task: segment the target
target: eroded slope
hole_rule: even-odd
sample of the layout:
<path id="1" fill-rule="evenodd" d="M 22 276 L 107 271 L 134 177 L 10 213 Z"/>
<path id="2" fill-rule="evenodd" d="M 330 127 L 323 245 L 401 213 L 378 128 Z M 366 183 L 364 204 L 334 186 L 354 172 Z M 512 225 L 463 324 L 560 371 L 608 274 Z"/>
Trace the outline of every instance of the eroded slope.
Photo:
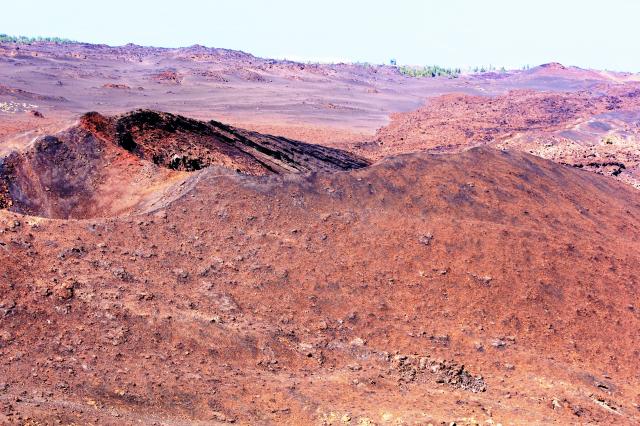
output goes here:
<path id="1" fill-rule="evenodd" d="M 452 94 L 432 99 L 423 107 L 413 112 L 394 114 L 391 124 L 379 130 L 375 142 L 360 145 L 361 150 L 376 158 L 397 153 L 427 150 L 438 152 L 453 152 L 481 145 L 522 150 L 561 163 L 612 176 L 640 188 L 640 88 L 636 85 L 619 86 L 602 86 L 598 91 L 554 92 L 514 91 L 504 95 L 493 97 Z"/>
<path id="2" fill-rule="evenodd" d="M 235 172 L 256 175 L 347 170 L 367 166 L 369 161 L 344 151 L 239 129 L 216 122 L 203 122 L 157 111 L 139 110 L 124 115 L 108 117 L 93 112 L 83 115 L 77 124 L 57 134 L 38 138 L 28 150 L 7 155 L 0 164 L 0 207 L 32 215 L 56 218 L 82 218 L 112 216 L 143 211 L 161 205 L 163 201 L 179 194 L 190 173 L 210 166 L 222 167 L 221 173 Z"/>
<path id="3" fill-rule="evenodd" d="M 184 196 L 155 212 L 131 218 L 84 221 L 50 221 L 1 212 L 0 257 L 2 333 L 0 337 L 0 400 L 6 421 L 31 418 L 43 422 L 122 424 L 146 423 L 347 424 L 509 423 L 524 424 L 635 424 L 639 420 L 637 363 L 640 325 L 637 273 L 640 249 L 640 198 L 635 190 L 610 179 L 520 153 L 500 152 L 485 148 L 445 156 L 405 155 L 363 169 L 340 173 L 252 176 L 203 170 L 196 185 Z"/>

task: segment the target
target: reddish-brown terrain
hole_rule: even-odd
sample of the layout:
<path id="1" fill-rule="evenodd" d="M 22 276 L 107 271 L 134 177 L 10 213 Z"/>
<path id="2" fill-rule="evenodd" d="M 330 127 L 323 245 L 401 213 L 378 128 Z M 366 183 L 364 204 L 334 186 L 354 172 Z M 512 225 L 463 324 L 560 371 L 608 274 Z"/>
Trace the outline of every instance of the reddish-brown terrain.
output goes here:
<path id="1" fill-rule="evenodd" d="M 308 144 L 280 137 L 242 130 L 215 121 L 203 122 L 170 114 L 147 110 L 138 110 L 121 116 L 106 117 L 94 112 L 83 115 L 76 125 L 56 134 L 37 138 L 29 149 L 6 156 L 0 164 L 0 207 L 26 214 L 52 218 L 71 218 L 78 219 L 126 214 L 145 211 L 185 184 L 186 172 L 216 166 L 247 175 L 258 175 L 350 170 L 370 165 L 367 160 L 337 149 Z"/>
<path id="2" fill-rule="evenodd" d="M 380 129 L 375 140 L 359 145 L 377 159 L 392 154 L 422 150 L 438 152 L 451 152 L 482 145 L 524 151 L 565 164 L 613 176 L 640 189 L 640 84 L 628 84 L 621 86 L 604 86 L 595 91 L 566 92 L 512 91 L 504 95 L 489 97 L 454 94 L 445 95 L 432 99 L 423 107 L 413 112 L 395 114 L 390 125 Z"/>
<path id="3" fill-rule="evenodd" d="M 552 64 L 525 71 L 465 75 L 455 79 L 406 77 L 394 67 L 350 64 L 312 65 L 262 59 L 240 52 L 196 46 L 185 49 L 1 43 L 0 52 L 0 424 L 259 424 L 392 425 L 461 424 L 640 424 L 640 303 L 638 277 L 640 258 L 640 193 L 637 189 L 640 86 L 635 75 L 584 70 Z"/>

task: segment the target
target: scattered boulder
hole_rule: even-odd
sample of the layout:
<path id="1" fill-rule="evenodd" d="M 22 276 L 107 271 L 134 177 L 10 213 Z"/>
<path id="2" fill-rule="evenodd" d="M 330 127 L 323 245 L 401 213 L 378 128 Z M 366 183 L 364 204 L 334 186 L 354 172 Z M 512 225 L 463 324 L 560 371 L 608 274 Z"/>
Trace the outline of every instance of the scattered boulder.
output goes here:
<path id="1" fill-rule="evenodd" d="M 357 337 L 352 340 L 351 339 L 350 345 L 354 346 L 361 347 L 366 345 L 366 340 L 360 337 Z"/>
<path id="2" fill-rule="evenodd" d="M 486 384 L 481 376 L 475 376 L 465 369 L 464 365 L 456 363 L 455 361 L 437 360 L 433 360 L 428 356 L 418 357 L 399 354 L 393 357 L 391 363 L 399 374 L 399 382 L 406 383 L 416 380 L 419 374 L 429 373 L 435 376 L 436 383 L 443 383 L 453 387 L 458 388 L 476 393 L 486 391 Z"/>
<path id="3" fill-rule="evenodd" d="M 426 233 L 428 234 L 421 235 L 418 240 L 420 243 L 426 246 L 429 246 L 431 243 L 434 237 L 433 236 L 431 233 Z"/>
<path id="4" fill-rule="evenodd" d="M 123 281 L 131 281 L 133 277 L 132 276 L 131 274 L 126 271 L 124 267 L 117 267 L 112 270 L 113 275 L 117 278 Z"/>
<path id="5" fill-rule="evenodd" d="M 493 341 L 492 339 L 491 346 L 492 346 L 497 349 L 503 349 L 508 344 L 502 339 L 494 339 Z"/>
<path id="6" fill-rule="evenodd" d="M 8 299 L 4 300 L 0 300 L 0 317 L 2 317 L 10 315 L 14 310 L 16 306 L 16 301 L 12 299 Z"/>
<path id="7" fill-rule="evenodd" d="M 5 330 L 0 330 L 0 348 L 4 346 L 14 340 L 14 337 L 9 331 Z"/>
<path id="8" fill-rule="evenodd" d="M 68 281 L 60 284 L 55 287 L 54 292 L 55 296 L 60 300 L 66 301 L 72 299 L 74 295 L 74 289 L 76 286 L 76 281 Z"/>
<path id="9" fill-rule="evenodd" d="M 182 269 L 177 268 L 172 270 L 172 272 L 176 277 L 177 282 L 180 283 L 184 283 L 188 280 L 189 276 L 188 272 Z"/>

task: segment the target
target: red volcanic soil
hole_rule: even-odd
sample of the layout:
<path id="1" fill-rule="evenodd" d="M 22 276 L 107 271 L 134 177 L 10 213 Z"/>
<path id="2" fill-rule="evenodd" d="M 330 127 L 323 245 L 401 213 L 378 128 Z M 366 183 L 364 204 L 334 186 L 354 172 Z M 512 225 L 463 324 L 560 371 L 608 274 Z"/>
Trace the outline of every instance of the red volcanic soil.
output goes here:
<path id="1" fill-rule="evenodd" d="M 304 64 L 260 58 L 241 52 L 197 46 L 175 49 L 122 46 L 0 43 L 0 424 L 244 424 L 392 425 L 567 424 L 640 424 L 640 299 L 637 292 L 640 257 L 640 194 L 632 185 L 640 187 L 640 90 L 636 76 L 548 64 L 528 70 L 467 75 L 454 79 L 406 77 L 394 67 L 359 64 Z"/>
<path id="2" fill-rule="evenodd" d="M 70 221 L 49 220 L 1 211 L 0 256 L 2 334 L 0 338 L 0 412 L 5 422 L 132 424 L 256 423 L 285 424 L 485 423 L 636 423 L 640 421 L 637 366 L 640 322 L 637 275 L 640 249 L 640 199 L 636 190 L 607 178 L 528 155 L 478 148 L 458 154 L 433 156 L 422 154 L 399 156 L 356 171 L 302 175 L 247 176 L 208 168 L 192 173 L 187 190 L 155 211 L 128 218 Z"/>
<path id="3" fill-rule="evenodd" d="M 214 117 L 227 122 L 322 126 L 326 128 L 371 133 L 388 122 L 389 113 L 416 109 L 429 97 L 455 92 L 477 95 L 498 95 L 512 89 L 527 89 L 565 91 L 590 90 L 604 83 L 624 84 L 638 78 L 633 75 L 586 70 L 573 67 L 540 67 L 525 71 L 465 75 L 460 78 L 413 78 L 401 74 L 396 67 L 364 64 L 307 64 L 261 58 L 242 52 L 198 46 L 175 49 L 165 49 L 130 45 L 115 47 L 77 43 L 60 45 L 45 43 L 24 44 L 0 43 L 0 102 L 28 97 L 46 114 L 50 111 L 67 112 L 66 120 L 88 111 L 117 114 L 137 108 L 161 110 L 207 120 Z"/>
<path id="4" fill-rule="evenodd" d="M 23 213 L 54 218 L 83 218 L 118 215 L 147 209 L 184 184 L 185 172 L 198 170 L 211 166 L 224 167 L 227 171 L 253 175 L 348 170 L 368 166 L 368 160 L 340 150 L 240 129 L 214 121 L 203 122 L 171 114 L 147 110 L 139 110 L 119 116 L 103 116 L 94 112 L 83 115 L 77 124 L 61 132 L 36 139 L 29 150 L 13 153 L 0 160 L 0 207 Z"/>
<path id="5" fill-rule="evenodd" d="M 413 112 L 393 114 L 391 125 L 379 129 L 375 142 L 360 144 L 361 151 L 374 158 L 380 158 L 394 153 L 427 150 L 439 152 L 450 152 L 481 145 L 522 150 L 562 163 L 610 175 L 640 187 L 640 152 L 637 147 L 640 136 L 640 85 L 628 85 L 620 87 L 607 87 L 599 92 L 556 92 L 512 91 L 505 95 L 493 97 L 487 97 L 452 94 L 432 99 L 423 107 Z"/>

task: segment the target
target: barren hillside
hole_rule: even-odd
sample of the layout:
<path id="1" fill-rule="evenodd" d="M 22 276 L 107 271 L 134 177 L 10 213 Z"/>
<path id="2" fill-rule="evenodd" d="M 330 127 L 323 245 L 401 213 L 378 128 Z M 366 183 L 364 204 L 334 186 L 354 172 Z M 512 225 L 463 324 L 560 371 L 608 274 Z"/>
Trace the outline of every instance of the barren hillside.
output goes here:
<path id="1" fill-rule="evenodd" d="M 640 412 L 638 267 L 640 260 L 639 132 L 640 116 L 638 76 L 547 64 L 530 70 L 465 74 L 457 78 L 412 78 L 390 66 L 359 64 L 307 64 L 258 58 L 243 52 L 197 46 L 178 49 L 80 44 L 0 43 L 0 424 L 60 424 L 155 425 L 234 424 L 400 425 L 639 424 Z"/>

